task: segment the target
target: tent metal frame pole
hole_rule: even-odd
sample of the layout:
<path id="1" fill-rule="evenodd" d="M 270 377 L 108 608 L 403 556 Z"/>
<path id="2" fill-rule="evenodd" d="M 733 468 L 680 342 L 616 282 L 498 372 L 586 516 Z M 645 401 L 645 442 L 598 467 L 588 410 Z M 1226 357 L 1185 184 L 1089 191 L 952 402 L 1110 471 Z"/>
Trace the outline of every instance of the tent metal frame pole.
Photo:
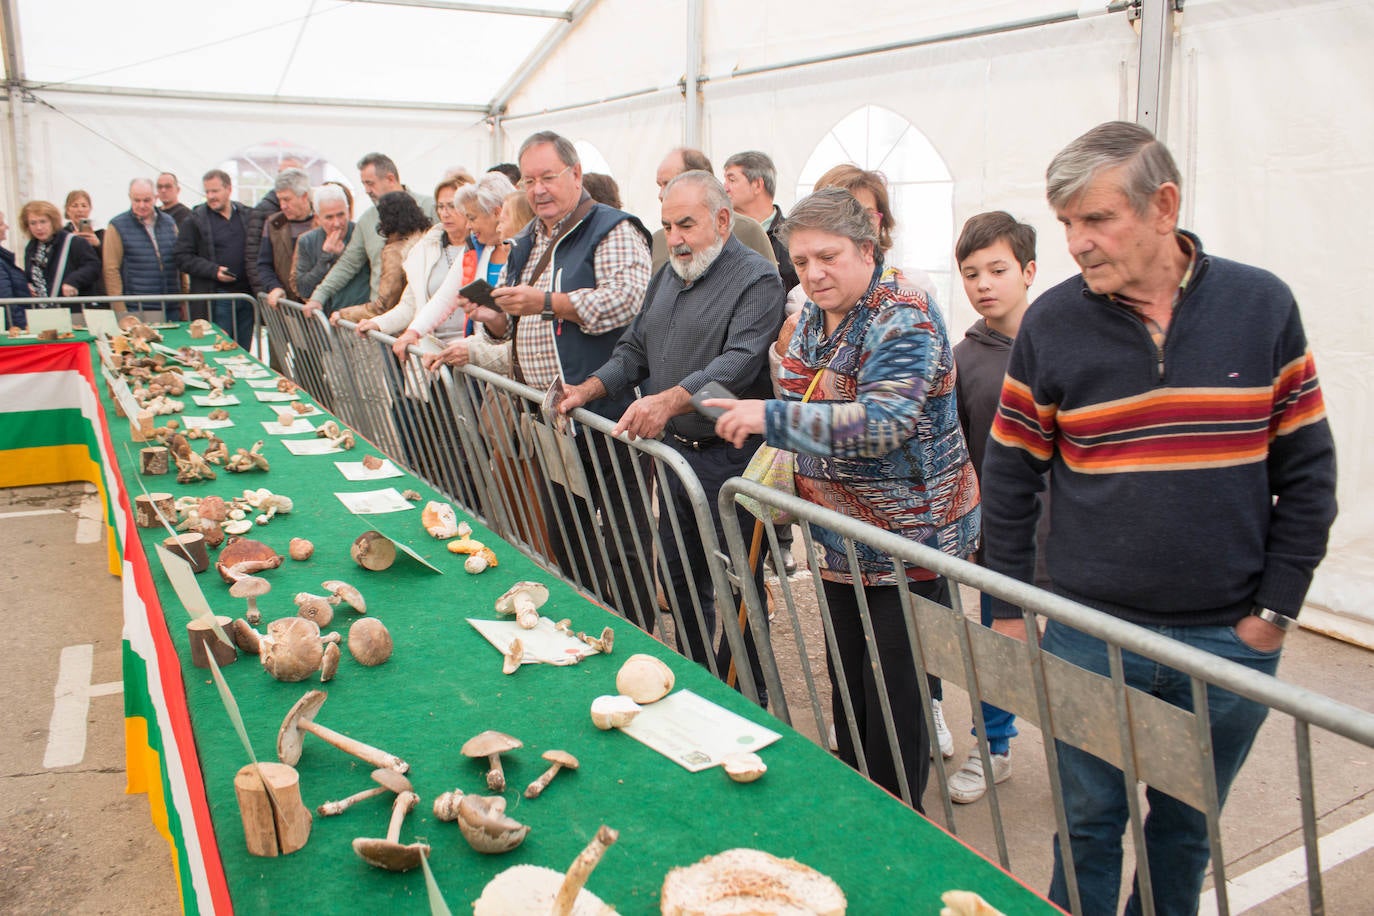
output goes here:
<path id="1" fill-rule="evenodd" d="M 1161 142 L 1166 142 L 1173 40 L 1173 19 L 1175 10 L 1181 11 L 1183 0 L 1138 0 L 1140 9 L 1139 53 L 1136 110 L 1136 123 L 1152 131 Z"/>
<path id="2" fill-rule="evenodd" d="M 569 11 L 569 18 L 554 24 L 544 38 L 535 48 L 518 69 L 497 92 L 486 109 L 489 115 L 504 115 L 506 107 L 510 101 L 528 82 L 574 30 L 597 5 L 598 0 L 578 0 Z"/>
<path id="3" fill-rule="evenodd" d="M 401 6 L 459 12 L 465 12 L 512 16 L 568 20 L 572 18 L 568 11 L 527 7 L 507 7 L 489 4 L 458 2 L 454 0 L 353 0 L 351 2 Z"/>
<path id="4" fill-rule="evenodd" d="M 689 148 L 702 148 L 702 138 L 703 102 L 700 81 L 703 56 L 704 10 L 702 0 L 689 0 L 686 12 L 686 63 L 683 89 L 685 108 L 684 145 Z"/>
<path id="5" fill-rule="evenodd" d="M 26 105 L 28 94 L 24 88 L 24 64 L 17 6 L 18 0 L 0 0 L 0 26 L 4 46 L 6 83 L 8 102 L 7 130 L 10 142 L 9 183 L 15 198 L 6 204 L 12 215 L 17 216 L 12 205 L 32 198 L 30 181 L 32 156 L 30 155 Z"/>
<path id="6" fill-rule="evenodd" d="M 311 107 L 333 107 L 487 114 L 487 107 L 479 104 L 432 103 L 383 100 L 332 99 L 319 97 L 241 94 L 77 84 L 39 84 L 25 83 L 24 89 L 37 93 L 60 93 L 199 101 L 235 102 L 259 105 L 295 105 Z"/>

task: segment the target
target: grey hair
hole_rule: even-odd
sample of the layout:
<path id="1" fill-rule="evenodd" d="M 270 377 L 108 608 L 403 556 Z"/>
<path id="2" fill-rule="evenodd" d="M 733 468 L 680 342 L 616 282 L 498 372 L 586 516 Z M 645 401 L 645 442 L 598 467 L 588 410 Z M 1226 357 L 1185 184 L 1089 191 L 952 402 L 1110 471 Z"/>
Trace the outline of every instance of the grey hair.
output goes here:
<path id="1" fill-rule="evenodd" d="M 1084 191 L 1095 176 L 1104 170 L 1125 166 L 1121 189 L 1136 213 L 1144 213 L 1153 194 L 1165 183 L 1173 183 L 1181 189 L 1181 178 L 1177 165 L 1166 147 L 1147 129 L 1131 122 L 1115 121 L 1101 124 L 1074 140 L 1053 158 L 1046 173 L 1048 203 L 1056 210 L 1062 210 L 1073 199 Z"/>
<path id="2" fill-rule="evenodd" d="M 455 195 L 455 203 L 461 206 L 471 204 L 485 214 L 490 215 L 503 205 L 506 198 L 516 190 L 506 175 L 500 172 L 486 172 L 478 183 L 464 185 L 458 188 Z"/>
<path id="3" fill-rule="evenodd" d="M 814 230 L 847 238 L 860 248 L 867 242 L 871 245 L 875 261 L 881 265 L 882 257 L 878 234 L 868 213 L 848 189 L 836 187 L 827 187 L 815 191 L 797 203 L 788 215 L 778 231 L 778 238 L 787 245 L 792 234 L 800 230 Z"/>
<path id="4" fill-rule="evenodd" d="M 722 183 L 710 172 L 699 170 L 690 170 L 681 173 L 670 180 L 664 189 L 664 198 L 679 184 L 689 184 L 704 191 L 705 202 L 713 217 L 722 210 L 732 211 L 731 202 Z"/>
<path id="5" fill-rule="evenodd" d="M 399 180 L 399 171 L 394 161 L 388 156 L 379 152 L 370 152 L 362 157 L 358 162 L 356 167 L 360 172 L 368 166 L 372 166 L 377 177 L 391 177 Z"/>
<path id="6" fill-rule="evenodd" d="M 543 144 L 549 144 L 553 146 L 558 157 L 568 167 L 580 165 L 580 158 L 572 141 L 553 131 L 539 131 L 527 138 L 520 146 L 517 157 L 517 163 L 531 147 Z"/>
<path id="7" fill-rule="evenodd" d="M 349 207 L 349 200 L 343 189 L 334 184 L 327 184 L 314 188 L 311 193 L 313 206 L 317 212 L 326 204 L 337 202 L 344 204 L 346 213 Z"/>
<path id="8" fill-rule="evenodd" d="M 131 180 L 128 187 L 128 191 L 132 193 L 135 187 L 141 185 L 146 185 L 150 192 L 156 193 L 156 183 L 151 179 L 139 177 Z"/>
<path id="9" fill-rule="evenodd" d="M 776 167 L 770 157 L 764 153 L 750 150 L 732 155 L 725 162 L 724 168 L 739 167 L 749 183 L 759 179 L 763 180 L 765 193 L 771 198 L 776 196 Z"/>
<path id="10" fill-rule="evenodd" d="M 274 182 L 274 190 L 278 192 L 289 191 L 299 197 L 308 194 L 311 186 L 309 176 L 304 170 L 297 168 L 288 168 L 278 173 Z"/>

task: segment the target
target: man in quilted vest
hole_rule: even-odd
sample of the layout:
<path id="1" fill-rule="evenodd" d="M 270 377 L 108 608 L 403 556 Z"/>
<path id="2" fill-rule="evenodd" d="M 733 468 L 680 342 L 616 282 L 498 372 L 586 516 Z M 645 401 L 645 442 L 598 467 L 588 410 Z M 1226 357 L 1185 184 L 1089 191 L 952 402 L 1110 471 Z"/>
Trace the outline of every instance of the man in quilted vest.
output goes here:
<path id="1" fill-rule="evenodd" d="M 122 296 L 174 294 L 181 292 L 180 279 L 173 255 L 178 232 L 174 217 L 155 208 L 155 185 L 149 178 L 135 178 L 129 185 L 130 209 L 110 220 L 102 250 L 105 286 L 108 296 Z M 131 310 L 163 310 L 167 305 L 116 302 L 112 305 L 117 315 L 121 316 Z"/>

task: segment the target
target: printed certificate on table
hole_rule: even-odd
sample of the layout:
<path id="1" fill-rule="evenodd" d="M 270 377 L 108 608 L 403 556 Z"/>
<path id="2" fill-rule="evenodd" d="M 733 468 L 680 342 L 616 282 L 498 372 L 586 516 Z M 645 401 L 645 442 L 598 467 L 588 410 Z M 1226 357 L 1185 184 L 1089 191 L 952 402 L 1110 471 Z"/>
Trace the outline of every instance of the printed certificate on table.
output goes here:
<path id="1" fill-rule="evenodd" d="M 400 511 L 415 510 L 415 506 L 404 498 L 393 486 L 380 490 L 346 493 L 334 493 L 351 513 L 359 515 L 382 514 Z"/>
<path id="2" fill-rule="evenodd" d="M 339 471 L 347 480 L 354 481 L 384 479 L 405 476 L 403 472 L 392 463 L 390 459 L 382 459 L 381 465 L 375 469 L 370 469 L 360 461 L 349 462 L 341 461 L 334 462 Z"/>
<path id="3" fill-rule="evenodd" d="M 689 690 L 683 689 L 643 708 L 630 724 L 620 730 L 692 772 L 697 772 L 719 765 L 724 757 L 732 753 L 755 752 L 777 741 L 781 735 L 717 705 Z"/>
<path id="4" fill-rule="evenodd" d="M 233 419 L 212 419 L 202 416 L 183 415 L 183 422 L 187 429 L 202 429 L 209 430 L 233 427 L 235 425 Z"/>
<path id="5" fill-rule="evenodd" d="M 263 427 L 269 435 L 282 436 L 306 434 L 315 432 L 315 428 L 309 419 L 294 419 L 290 425 L 284 425 L 277 421 L 261 421 Z"/>
<path id="6" fill-rule="evenodd" d="M 291 439 L 287 438 L 280 441 L 292 455 L 321 455 L 339 453 L 344 450 L 333 444 L 332 440 L 320 438 L 306 439 Z"/>
<path id="7" fill-rule="evenodd" d="M 204 407 L 233 406 L 242 403 L 235 395 L 226 395 L 221 397 L 217 397 L 213 395 L 193 395 L 192 399 L 197 406 Z"/>

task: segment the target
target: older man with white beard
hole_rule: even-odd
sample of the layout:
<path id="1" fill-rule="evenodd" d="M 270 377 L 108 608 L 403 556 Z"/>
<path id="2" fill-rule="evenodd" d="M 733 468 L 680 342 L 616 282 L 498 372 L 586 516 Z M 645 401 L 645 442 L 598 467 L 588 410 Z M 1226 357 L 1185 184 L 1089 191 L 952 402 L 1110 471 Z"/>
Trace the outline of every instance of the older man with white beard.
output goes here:
<path id="1" fill-rule="evenodd" d="M 674 178 L 664 189 L 661 214 L 670 260 L 651 279 L 641 311 L 620 339 L 610 359 L 581 384 L 569 388 L 562 411 L 638 386 L 643 395 L 627 407 L 615 430 L 635 437 L 658 438 L 677 449 L 698 474 L 714 518 L 719 488 L 728 478 L 741 475 L 762 439 L 756 435 L 738 449 L 714 435 L 714 421 L 693 412 L 689 399 L 708 382 L 717 382 L 739 397 L 772 397 L 767 351 L 777 334 L 784 316 L 785 292 L 775 266 L 731 236 L 732 207 L 723 187 L 708 171 L 687 171 Z M 665 585 L 680 612 L 693 607 L 688 582 L 691 578 L 702 603 L 705 635 L 694 622 L 676 621 L 680 649 L 684 639 L 689 656 L 705 665 L 715 636 L 715 613 L 711 580 L 690 500 L 670 474 L 671 512 L 663 499 L 659 522 L 671 581 Z M 682 530 L 683 551 L 674 550 L 673 525 Z M 728 668 L 723 641 L 720 671 Z M 719 517 L 715 518 L 717 536 L 723 542 Z"/>

